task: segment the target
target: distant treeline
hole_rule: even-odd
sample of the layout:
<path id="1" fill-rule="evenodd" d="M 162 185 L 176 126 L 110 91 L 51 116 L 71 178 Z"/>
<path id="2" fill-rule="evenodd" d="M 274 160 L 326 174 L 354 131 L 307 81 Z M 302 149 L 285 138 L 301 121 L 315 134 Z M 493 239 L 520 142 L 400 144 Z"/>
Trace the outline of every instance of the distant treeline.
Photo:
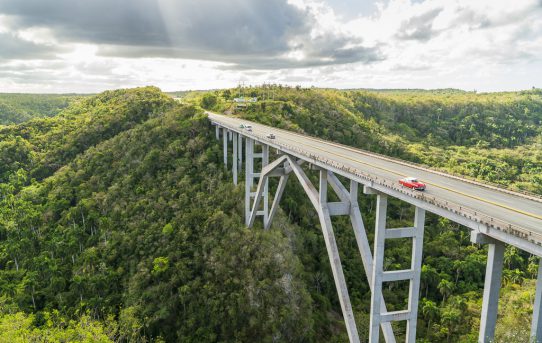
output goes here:
<path id="1" fill-rule="evenodd" d="M 81 95 L 71 94 L 22 94 L 0 93 L 0 125 L 16 124 L 24 122 L 34 118 L 55 116 L 63 109 L 67 107 L 70 103 L 82 97 Z"/>

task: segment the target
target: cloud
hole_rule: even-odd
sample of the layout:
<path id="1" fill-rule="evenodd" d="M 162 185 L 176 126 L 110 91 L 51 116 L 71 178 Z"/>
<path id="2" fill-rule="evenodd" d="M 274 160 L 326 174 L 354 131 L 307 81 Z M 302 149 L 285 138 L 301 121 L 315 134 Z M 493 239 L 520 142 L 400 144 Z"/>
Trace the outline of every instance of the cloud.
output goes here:
<path id="1" fill-rule="evenodd" d="M 410 40 L 415 40 L 426 41 L 430 39 L 435 35 L 438 34 L 438 31 L 434 30 L 432 26 L 434 19 L 442 12 L 443 8 L 442 7 L 438 8 L 432 9 L 420 15 L 417 15 L 410 18 L 402 23 L 397 36 L 399 39 Z"/>
<path id="2" fill-rule="evenodd" d="M 374 13 L 354 18 L 335 12 L 336 0 L 26 0 L 0 0 L 0 83 L 6 91 L 96 92 L 104 89 L 154 84 L 166 90 L 231 87 L 241 79 L 254 84 L 266 82 L 334 87 L 417 88 L 456 88 L 485 90 L 529 88 L 542 80 L 542 0 L 482 0 L 376 0 Z"/>
<path id="3" fill-rule="evenodd" d="M 165 0 L 119 0 L 115 1 L 103 0 L 84 1 L 80 0 L 53 0 L 45 2 L 41 0 L 3 0 L 0 4 L 0 12 L 15 17 L 15 25 L 20 28 L 37 27 L 48 27 L 54 31 L 59 40 L 100 45 L 99 55 L 122 57 L 161 57 L 199 59 L 225 62 L 239 69 L 262 69 L 292 68 L 358 62 L 368 63 L 381 59 L 378 48 L 362 46 L 360 38 L 349 37 L 342 33 L 328 31 L 313 38 L 318 23 L 313 10 L 293 5 L 286 0 L 196 0 L 187 1 Z"/>
<path id="4" fill-rule="evenodd" d="M 10 32 L 0 32 L 0 59 L 50 59 L 55 57 L 57 52 L 61 52 L 62 49 L 46 45 L 38 44 L 22 39 L 15 34 Z"/>

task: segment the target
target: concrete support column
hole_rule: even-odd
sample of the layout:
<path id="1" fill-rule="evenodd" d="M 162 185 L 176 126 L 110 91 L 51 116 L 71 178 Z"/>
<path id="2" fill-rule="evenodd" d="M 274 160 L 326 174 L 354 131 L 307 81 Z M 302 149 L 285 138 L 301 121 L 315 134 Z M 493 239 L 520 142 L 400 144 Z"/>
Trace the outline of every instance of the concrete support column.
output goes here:
<path id="1" fill-rule="evenodd" d="M 227 154 L 228 146 L 227 137 L 228 133 L 226 128 L 223 128 L 223 152 L 224 168 L 227 169 Z"/>
<path id="2" fill-rule="evenodd" d="M 215 131 L 216 139 L 219 140 L 219 131 L 220 129 L 218 125 L 215 125 Z"/>
<path id="3" fill-rule="evenodd" d="M 378 343 L 381 323 L 381 309 L 383 297 L 382 292 L 383 265 L 385 241 L 386 220 L 387 204 L 387 196 L 383 194 L 377 194 L 376 220 L 375 227 L 375 241 L 372 272 L 372 285 L 370 318 L 370 322 L 369 343 Z"/>
<path id="4" fill-rule="evenodd" d="M 350 183 L 350 189 L 349 194 L 351 206 L 350 213 L 350 217 L 359 251 L 362 259 L 363 264 L 370 288 L 373 287 L 372 279 L 373 271 L 373 258 L 367 236 L 358 202 L 358 182 L 351 180 Z M 390 321 L 381 323 L 381 327 L 384 337 L 386 343 L 395 343 L 396 341 Z M 382 296 L 381 303 L 380 312 L 388 312 L 383 298 Z"/>
<path id="5" fill-rule="evenodd" d="M 243 144 L 243 138 L 241 134 L 238 134 L 238 169 L 240 172 L 242 168 L 243 154 L 243 148 L 242 150 Z"/>
<path id="6" fill-rule="evenodd" d="M 269 211 L 269 180 L 270 179 L 266 178 L 264 186 L 263 197 L 263 211 L 264 223 L 268 223 Z M 267 145 L 262 145 L 262 172 L 264 168 L 264 167 L 268 165 L 269 163 L 269 146 Z"/>
<path id="7" fill-rule="evenodd" d="M 318 213 L 321 225 L 335 283 L 337 289 L 345 323 L 350 343 L 358 343 L 360 341 L 345 279 L 338 249 L 332 226 L 327 199 L 327 187 L 328 181 L 327 174 L 328 170 L 320 170 L 319 194 L 318 199 L 319 204 Z"/>
<path id="8" fill-rule="evenodd" d="M 250 138 L 246 137 L 245 140 L 245 195 L 245 221 L 247 226 L 249 225 L 251 210 L 252 200 L 252 188 L 254 181 L 253 171 L 254 167 L 254 162 L 253 158 L 254 150 L 254 140 Z"/>
<path id="9" fill-rule="evenodd" d="M 478 343 L 488 343 L 493 340 L 495 331 L 498 309 L 498 304 L 503 264 L 503 260 L 505 247 L 504 243 L 497 241 L 493 241 L 489 244 L 485 280 L 480 327 Z"/>
<path id="10" fill-rule="evenodd" d="M 539 264 L 537 280 L 535 294 L 535 301 L 533 307 L 533 311 L 531 331 L 531 341 L 537 343 L 542 343 L 542 281 L 542 259 L 540 259 Z"/>
<path id="11" fill-rule="evenodd" d="M 413 276 L 410 282 L 409 295 L 409 304 L 410 318 L 407 320 L 406 343 L 415 343 L 416 339 L 416 331 L 418 308 L 421 271 L 423 247 L 424 226 L 425 220 L 425 210 L 416 206 L 415 212 L 414 227 L 413 245 L 412 249 L 411 268 Z"/>
<path id="12" fill-rule="evenodd" d="M 232 133 L 233 137 L 233 157 L 232 161 L 233 181 L 236 186 L 238 182 L 238 161 L 237 163 L 238 157 L 238 146 L 237 148 L 238 142 L 237 137 L 238 133 Z"/>

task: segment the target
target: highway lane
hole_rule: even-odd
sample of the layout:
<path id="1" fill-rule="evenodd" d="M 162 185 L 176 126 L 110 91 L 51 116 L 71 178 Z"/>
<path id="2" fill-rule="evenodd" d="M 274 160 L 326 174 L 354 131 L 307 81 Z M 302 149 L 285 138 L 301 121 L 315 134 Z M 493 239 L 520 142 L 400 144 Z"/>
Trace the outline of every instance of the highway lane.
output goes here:
<path id="1" fill-rule="evenodd" d="M 251 123 L 254 134 L 265 135 L 272 132 L 276 135 L 276 141 L 299 147 L 308 152 L 343 164 L 381 178 L 396 182 L 399 187 L 398 179 L 405 176 L 415 176 L 427 184 L 426 194 L 435 196 L 482 213 L 528 230 L 542 234 L 542 202 L 490 188 L 433 172 L 420 169 L 415 166 L 388 160 L 378 156 L 370 155 L 361 150 L 342 146 L 315 138 L 231 117 L 212 114 L 213 119 L 236 126 L 242 123 Z"/>

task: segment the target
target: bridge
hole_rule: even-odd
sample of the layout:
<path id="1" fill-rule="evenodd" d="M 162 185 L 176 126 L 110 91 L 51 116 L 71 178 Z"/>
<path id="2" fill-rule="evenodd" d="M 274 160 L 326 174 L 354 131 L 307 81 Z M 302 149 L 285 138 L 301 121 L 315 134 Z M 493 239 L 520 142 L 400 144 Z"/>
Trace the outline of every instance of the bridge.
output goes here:
<path id="1" fill-rule="evenodd" d="M 495 333 L 505 245 L 509 244 L 540 257 L 542 253 L 542 198 L 535 195 L 519 193 L 426 168 L 415 164 L 297 133 L 214 113 L 207 112 L 210 121 L 215 127 L 217 140 L 222 132 L 224 164 L 228 168 L 228 144 L 232 144 L 232 170 L 234 184 L 238 183 L 239 173 L 243 166 L 243 151 L 245 168 L 245 223 L 252 228 L 257 217 L 262 217 L 265 230 L 270 227 L 290 175 L 296 176 L 318 214 L 345 323 L 350 342 L 360 342 L 331 221 L 331 216 L 349 216 L 371 291 L 369 343 L 378 343 L 381 333 L 386 343 L 396 342 L 391 321 L 407 321 L 406 342 L 415 343 L 422 259 L 425 212 L 430 212 L 449 219 L 470 229 L 472 243 L 489 244 L 480 326 L 479 343 L 491 342 Z M 383 265 L 385 241 L 389 239 L 409 239 L 412 245 L 411 268 L 404 270 L 385 271 Z M 386 224 L 387 202 L 388 197 L 396 198 L 415 206 L 415 217 L 411 227 L 388 228 Z M 400 311 L 388 311 L 382 294 L 383 282 L 410 281 L 408 308 Z M 364 194 L 376 196 L 376 222 L 373 254 L 371 251 L 358 201 L 358 190 L 361 186 Z M 536 342 L 542 342 L 542 263 L 540 263 L 532 321 L 531 335 Z M 427 191 L 421 192 L 401 187 L 397 180 L 405 176 L 417 176 L 427 184 Z M 302 167 L 303 163 L 319 173 L 319 185 L 314 186 Z M 279 177 L 279 182 L 270 207 L 269 177 Z M 328 185 L 336 194 L 339 201 L 328 201 Z M 270 163 L 270 148 L 275 149 L 278 157 Z M 241 125 L 251 125 L 251 130 L 244 129 Z M 273 133 L 276 138 L 269 138 L 268 133 Z M 347 180 L 345 185 L 338 176 Z"/>

